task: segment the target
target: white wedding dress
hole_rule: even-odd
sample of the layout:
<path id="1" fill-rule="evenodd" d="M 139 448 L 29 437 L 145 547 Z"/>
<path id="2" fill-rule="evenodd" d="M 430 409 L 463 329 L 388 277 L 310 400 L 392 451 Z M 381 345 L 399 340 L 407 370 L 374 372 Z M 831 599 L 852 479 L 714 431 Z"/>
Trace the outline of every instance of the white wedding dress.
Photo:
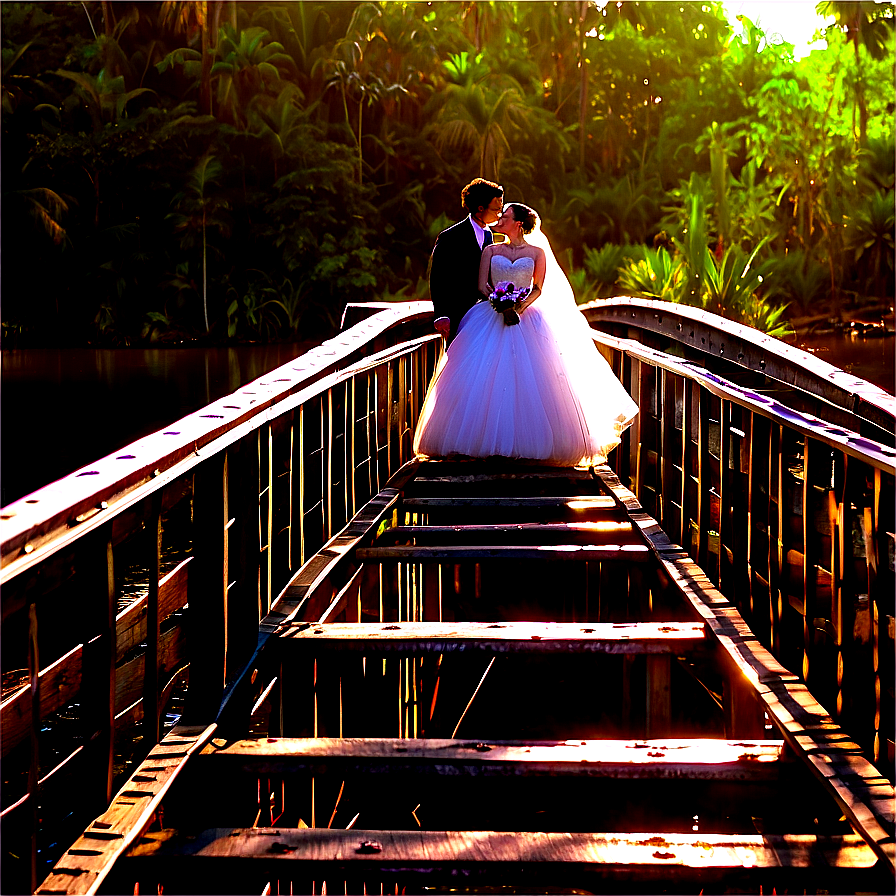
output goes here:
<path id="1" fill-rule="evenodd" d="M 427 395 L 415 435 L 414 448 L 418 455 L 436 458 L 463 456 L 477 458 L 495 457 L 529 459 L 560 466 L 603 463 L 637 413 L 637 407 L 595 347 L 587 323 L 577 309 L 570 287 L 539 229 L 528 241 L 546 248 L 547 268 L 542 294 L 521 314 L 520 324 L 508 326 L 487 300 L 477 303 L 462 319 L 458 332 L 439 365 Z M 517 288 L 532 283 L 535 261 L 527 256 L 512 262 L 502 254 L 493 255 L 490 282 L 512 281 Z"/>

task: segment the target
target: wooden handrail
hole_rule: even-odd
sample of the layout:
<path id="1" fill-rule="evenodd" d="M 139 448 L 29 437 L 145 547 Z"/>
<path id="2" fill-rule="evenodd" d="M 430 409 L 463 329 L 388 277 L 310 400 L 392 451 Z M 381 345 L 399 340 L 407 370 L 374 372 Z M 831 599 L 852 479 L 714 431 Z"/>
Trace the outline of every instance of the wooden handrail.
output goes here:
<path id="1" fill-rule="evenodd" d="M 640 412 L 610 460 L 615 471 L 673 541 L 677 541 L 721 592 L 735 604 L 759 639 L 784 665 L 800 673 L 814 695 L 853 736 L 869 759 L 893 778 L 894 760 L 892 683 L 887 679 L 894 651 L 893 572 L 892 561 L 896 468 L 893 426 L 886 432 L 890 445 L 866 436 L 861 414 L 851 418 L 861 432 L 799 410 L 757 390 L 736 384 L 690 360 L 686 361 L 632 340 L 592 330 L 593 339 L 638 405 Z M 879 411 L 894 400 L 880 390 Z M 864 390 L 863 400 L 876 395 Z"/>
<path id="2" fill-rule="evenodd" d="M 10 695 L 0 707 L 4 757 L 10 768 L 26 759 L 22 752 L 32 740 L 28 793 L 9 794 L 3 813 L 4 834 L 15 838 L 17 855 L 30 856 L 32 882 L 44 874 L 36 865 L 40 854 L 37 802 L 51 800 L 48 783 L 82 814 L 99 812 L 107 803 L 115 763 L 115 737 L 140 722 L 146 750 L 164 734 L 160 717 L 183 669 L 192 668 L 184 717 L 210 723 L 218 713 L 227 674 L 249 659 L 259 623 L 292 575 L 409 457 L 414 427 L 442 340 L 432 329 L 430 302 L 404 302 L 380 307 L 348 330 L 224 398 L 0 510 L 2 620 L 15 632 L 23 623 L 32 646 L 15 659 L 18 667 L 27 663 L 31 684 Z M 65 781 L 38 775 L 36 744 L 46 719 L 66 707 L 88 725 L 84 744 L 58 744 Z M 185 520 L 177 532 L 181 552 L 191 540 L 189 565 L 181 561 L 174 590 L 159 569 L 163 530 L 171 513 Z M 115 602 L 136 550 L 144 571 L 158 578 L 141 598 L 114 618 Z"/>
<path id="3" fill-rule="evenodd" d="M 385 343 L 388 331 L 415 324 L 420 334 L 430 330 L 431 302 L 396 303 L 308 352 L 190 415 L 0 509 L 0 556 L 2 560 L 1 584 L 31 563 L 30 555 L 47 541 L 67 529 L 91 530 L 109 517 L 110 501 L 118 502 L 133 489 L 149 484 L 151 492 L 161 487 L 161 477 L 186 459 L 204 454 L 215 441 L 241 427 L 245 430 L 257 425 L 272 408 L 285 409 L 281 402 L 314 386 L 319 381 Z M 16 564 L 12 572 L 6 568 L 23 559 L 30 561 Z"/>
<path id="4" fill-rule="evenodd" d="M 689 357 L 700 358 L 707 364 L 713 359 L 719 359 L 817 397 L 889 432 L 893 431 L 896 414 L 896 397 L 877 386 L 830 364 L 810 353 L 749 327 L 695 307 L 655 300 L 621 296 L 594 301 L 579 307 L 591 325 L 616 336 L 627 336 L 643 342 L 652 335 L 684 347 Z"/>

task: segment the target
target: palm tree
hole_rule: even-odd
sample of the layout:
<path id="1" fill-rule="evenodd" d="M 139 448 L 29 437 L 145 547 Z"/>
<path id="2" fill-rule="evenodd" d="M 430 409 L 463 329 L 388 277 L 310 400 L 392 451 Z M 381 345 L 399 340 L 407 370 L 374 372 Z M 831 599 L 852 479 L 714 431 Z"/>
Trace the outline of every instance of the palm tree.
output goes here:
<path id="1" fill-rule="evenodd" d="M 859 121 L 859 143 L 864 146 L 867 141 L 868 114 L 859 48 L 863 47 L 874 60 L 883 59 L 889 51 L 894 25 L 894 4 L 890 2 L 866 2 L 862 0 L 825 0 L 816 6 L 816 13 L 826 17 L 834 16 L 835 27 L 845 32 L 845 40 L 853 45 L 856 65 L 854 120 L 857 110 Z M 855 131 L 855 119 L 853 125 Z"/>
<path id="2" fill-rule="evenodd" d="M 499 180 L 502 162 L 510 150 L 509 138 L 531 111 L 526 105 L 519 85 L 510 78 L 503 79 L 506 86 L 491 80 L 478 57 L 471 59 L 467 52 L 452 55 L 443 65 L 449 82 L 445 90 L 435 95 L 427 110 L 430 115 L 437 149 L 469 152 L 476 174 L 492 180 Z M 437 107 L 441 108 L 440 114 L 436 115 Z"/>
<path id="3" fill-rule="evenodd" d="M 172 200 L 173 212 L 167 217 L 175 223 L 175 231 L 181 234 L 183 248 L 191 248 L 199 242 L 202 252 L 202 294 L 203 310 L 206 332 L 210 331 L 207 296 L 207 230 L 215 229 L 224 236 L 229 235 L 229 221 L 222 212 L 229 208 L 229 203 L 221 196 L 214 193 L 215 184 L 223 171 L 223 166 L 212 154 L 206 153 L 190 173 L 185 190 L 177 194 Z"/>

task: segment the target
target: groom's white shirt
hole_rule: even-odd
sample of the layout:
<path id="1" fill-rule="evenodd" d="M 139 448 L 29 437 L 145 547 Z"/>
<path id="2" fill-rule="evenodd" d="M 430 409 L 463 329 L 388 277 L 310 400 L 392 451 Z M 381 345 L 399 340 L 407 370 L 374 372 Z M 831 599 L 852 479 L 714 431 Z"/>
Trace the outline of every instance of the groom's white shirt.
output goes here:
<path id="1" fill-rule="evenodd" d="M 472 225 L 479 245 L 480 250 L 484 247 L 485 228 L 483 228 L 473 219 L 471 215 L 468 215 L 468 219 Z M 444 320 L 449 320 L 445 316 L 435 319 L 434 323 Z"/>

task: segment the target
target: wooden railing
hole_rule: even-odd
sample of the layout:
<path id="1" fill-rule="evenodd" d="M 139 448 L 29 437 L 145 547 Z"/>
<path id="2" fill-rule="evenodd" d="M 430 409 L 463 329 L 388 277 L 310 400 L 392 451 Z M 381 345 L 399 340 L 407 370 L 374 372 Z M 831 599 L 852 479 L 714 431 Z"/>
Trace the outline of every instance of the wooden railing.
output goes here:
<path id="1" fill-rule="evenodd" d="M 696 576 L 704 574 L 736 605 L 758 638 L 789 669 L 802 676 L 813 694 L 842 725 L 881 770 L 893 777 L 894 585 L 894 483 L 896 449 L 794 409 L 765 394 L 735 384 L 680 358 L 595 331 L 595 340 L 641 410 L 610 462 L 671 538 L 678 541 L 697 562 Z"/>
<path id="2" fill-rule="evenodd" d="M 0 520 L 4 685 L 20 678 L 0 707 L 3 765 L 3 892 L 19 892 L 41 880 L 54 856 L 51 839 L 64 845 L 111 801 L 115 779 L 145 755 L 164 733 L 166 709 L 191 721 L 214 721 L 226 686 L 253 653 L 259 621 L 296 571 L 412 456 L 412 432 L 442 344 L 431 328 L 431 304 L 416 302 L 354 310 L 354 319 L 373 314 L 317 348 L 196 413 L 2 509 Z M 121 600 L 125 591 L 137 597 L 124 607 Z"/>
<path id="3" fill-rule="evenodd" d="M 432 331 L 430 303 L 347 308 L 343 334 L 203 410 L 0 511 L 4 683 L 19 669 L 25 681 L 0 706 L 0 750 L 5 764 L 3 890 L 15 891 L 22 868 L 9 854 L 24 858 L 24 885 L 35 885 L 53 855 L 41 832 L 50 829 L 63 846 L 109 803 L 115 779 L 160 739 L 167 709 L 198 725 L 216 719 L 223 696 L 256 648 L 259 622 L 304 562 L 360 508 L 412 454 L 412 433 L 441 345 Z M 738 607 L 756 634 L 788 668 L 797 673 L 879 767 L 893 775 L 893 547 L 895 450 L 871 435 L 887 434 L 887 417 L 824 401 L 845 416 L 826 423 L 764 393 L 628 339 L 594 333 L 599 346 L 639 405 L 640 415 L 609 462 L 654 517 L 697 560 L 701 569 Z M 126 608 L 117 603 L 126 588 L 138 595 Z"/>
<path id="4" fill-rule="evenodd" d="M 580 306 L 591 326 L 610 335 L 634 340 L 647 347 L 658 349 L 695 361 L 708 370 L 735 382 L 775 394 L 781 403 L 809 413 L 891 447 L 896 447 L 896 398 L 875 385 L 844 371 L 807 352 L 751 328 L 694 307 L 659 301 L 627 297 L 617 297 Z"/>

